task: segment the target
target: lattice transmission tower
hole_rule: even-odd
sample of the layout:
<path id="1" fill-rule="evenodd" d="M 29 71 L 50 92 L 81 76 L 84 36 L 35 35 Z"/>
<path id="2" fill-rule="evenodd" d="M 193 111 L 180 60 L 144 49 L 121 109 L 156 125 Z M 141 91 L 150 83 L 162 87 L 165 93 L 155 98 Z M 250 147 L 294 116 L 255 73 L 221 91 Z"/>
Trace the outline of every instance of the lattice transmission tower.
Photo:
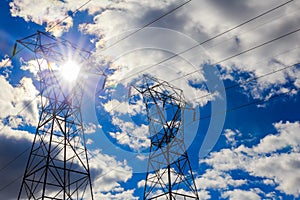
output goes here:
<path id="1" fill-rule="evenodd" d="M 84 132 L 81 110 L 81 105 L 83 93 L 83 79 L 79 72 L 78 78 L 71 83 L 60 77 L 59 68 L 70 59 L 84 65 L 86 60 L 89 56 L 89 52 L 83 50 L 77 47 L 65 40 L 60 40 L 44 32 L 38 32 L 17 42 L 34 53 L 35 59 L 35 64 L 38 69 L 38 74 L 40 85 L 41 107 L 39 120 L 23 178 L 19 194 L 17 199 L 54 199 L 58 200 L 73 199 L 93 199 L 92 186 Z"/>
<path id="2" fill-rule="evenodd" d="M 186 199 L 199 199 L 190 163 L 184 141 L 184 114 L 187 104 L 185 101 L 182 90 L 179 89 L 171 85 L 166 81 L 162 81 L 148 75 L 145 75 L 140 81 L 135 84 L 131 90 L 131 98 L 142 99 L 146 107 L 149 124 L 150 137 L 151 143 L 148 162 L 148 166 L 144 190 L 144 199 L 167 199 L 171 200 Z"/>

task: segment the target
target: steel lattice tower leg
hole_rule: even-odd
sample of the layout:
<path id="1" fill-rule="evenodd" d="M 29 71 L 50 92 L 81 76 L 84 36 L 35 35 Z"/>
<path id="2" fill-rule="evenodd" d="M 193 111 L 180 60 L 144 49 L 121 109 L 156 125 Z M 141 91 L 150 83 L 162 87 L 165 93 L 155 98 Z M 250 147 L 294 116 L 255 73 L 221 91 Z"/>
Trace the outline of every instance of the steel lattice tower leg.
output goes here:
<path id="1" fill-rule="evenodd" d="M 92 186 L 83 127 L 81 111 L 81 103 L 83 93 L 81 79 L 79 78 L 73 87 L 65 87 L 61 84 L 55 71 L 52 67 L 53 63 L 57 63 L 65 61 L 63 51 L 80 51 L 66 41 L 57 39 L 41 31 L 18 42 L 30 50 L 34 52 L 37 64 L 39 67 L 39 72 L 41 99 L 41 105 L 40 116 L 30 154 L 25 171 L 19 194 L 18 199 L 55 199 L 59 200 L 72 199 L 93 199 Z"/>
<path id="2" fill-rule="evenodd" d="M 184 142 L 184 111 L 186 108 L 186 103 L 182 91 L 166 82 L 146 75 L 144 75 L 143 79 L 133 87 L 137 93 L 132 92 L 132 96 L 140 94 L 142 95 L 143 101 L 146 106 L 147 114 L 149 122 L 149 127 L 151 143 L 149 156 L 147 173 L 144 190 L 144 199 L 167 199 L 171 200 L 186 199 L 199 199 L 190 163 Z"/>

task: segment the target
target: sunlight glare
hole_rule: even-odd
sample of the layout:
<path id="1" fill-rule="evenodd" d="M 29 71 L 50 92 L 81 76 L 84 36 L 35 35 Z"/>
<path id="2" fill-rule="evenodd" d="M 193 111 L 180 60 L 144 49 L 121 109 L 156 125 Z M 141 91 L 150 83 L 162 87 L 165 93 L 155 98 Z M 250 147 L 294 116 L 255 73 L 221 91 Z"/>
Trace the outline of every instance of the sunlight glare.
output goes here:
<path id="1" fill-rule="evenodd" d="M 61 73 L 61 74 L 63 78 L 64 79 L 70 82 L 75 81 L 79 73 L 80 69 L 80 67 L 76 62 L 72 61 L 68 61 L 62 66 Z"/>

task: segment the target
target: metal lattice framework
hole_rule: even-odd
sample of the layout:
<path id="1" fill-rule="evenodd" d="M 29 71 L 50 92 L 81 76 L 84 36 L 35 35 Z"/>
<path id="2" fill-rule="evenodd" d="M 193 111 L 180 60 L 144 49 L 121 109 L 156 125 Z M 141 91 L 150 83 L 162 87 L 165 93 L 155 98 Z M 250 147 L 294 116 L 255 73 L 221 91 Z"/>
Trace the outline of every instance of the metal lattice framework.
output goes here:
<path id="1" fill-rule="evenodd" d="M 183 91 L 173 86 L 168 83 L 146 75 L 145 74 L 141 81 L 133 86 L 134 90 L 131 94 L 135 98 L 140 94 L 146 107 L 150 134 L 151 144 L 148 162 L 148 166 L 144 190 L 144 199 L 167 199 L 171 200 L 184 199 L 199 199 L 190 163 L 184 141 L 184 111 L 186 108 L 186 103 L 184 99 Z"/>
<path id="2" fill-rule="evenodd" d="M 82 62 L 89 57 L 89 53 L 78 48 L 67 41 L 61 40 L 42 32 L 38 32 L 19 41 L 16 41 L 34 53 L 36 63 L 39 69 L 39 75 L 41 99 L 41 103 L 40 116 L 30 154 L 25 171 L 19 194 L 17 199 L 55 199 L 59 200 L 72 199 L 93 199 L 92 187 L 85 139 L 81 111 L 81 106 L 83 91 L 82 84 L 83 78 L 79 77 L 72 85 L 68 84 L 63 84 L 54 68 L 59 65 L 65 62 L 67 58 L 66 53 L 68 53 L 79 62 Z"/>

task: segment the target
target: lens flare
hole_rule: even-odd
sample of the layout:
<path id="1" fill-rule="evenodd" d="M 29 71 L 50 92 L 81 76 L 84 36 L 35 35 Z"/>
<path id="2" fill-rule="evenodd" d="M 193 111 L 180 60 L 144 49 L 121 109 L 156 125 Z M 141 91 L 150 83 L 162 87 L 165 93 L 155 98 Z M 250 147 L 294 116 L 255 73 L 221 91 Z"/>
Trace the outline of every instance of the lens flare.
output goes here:
<path id="1" fill-rule="evenodd" d="M 61 73 L 61 74 L 64 80 L 66 80 L 70 82 L 72 82 L 76 80 L 80 71 L 80 65 L 73 61 L 67 61 L 63 66 L 62 64 Z"/>

